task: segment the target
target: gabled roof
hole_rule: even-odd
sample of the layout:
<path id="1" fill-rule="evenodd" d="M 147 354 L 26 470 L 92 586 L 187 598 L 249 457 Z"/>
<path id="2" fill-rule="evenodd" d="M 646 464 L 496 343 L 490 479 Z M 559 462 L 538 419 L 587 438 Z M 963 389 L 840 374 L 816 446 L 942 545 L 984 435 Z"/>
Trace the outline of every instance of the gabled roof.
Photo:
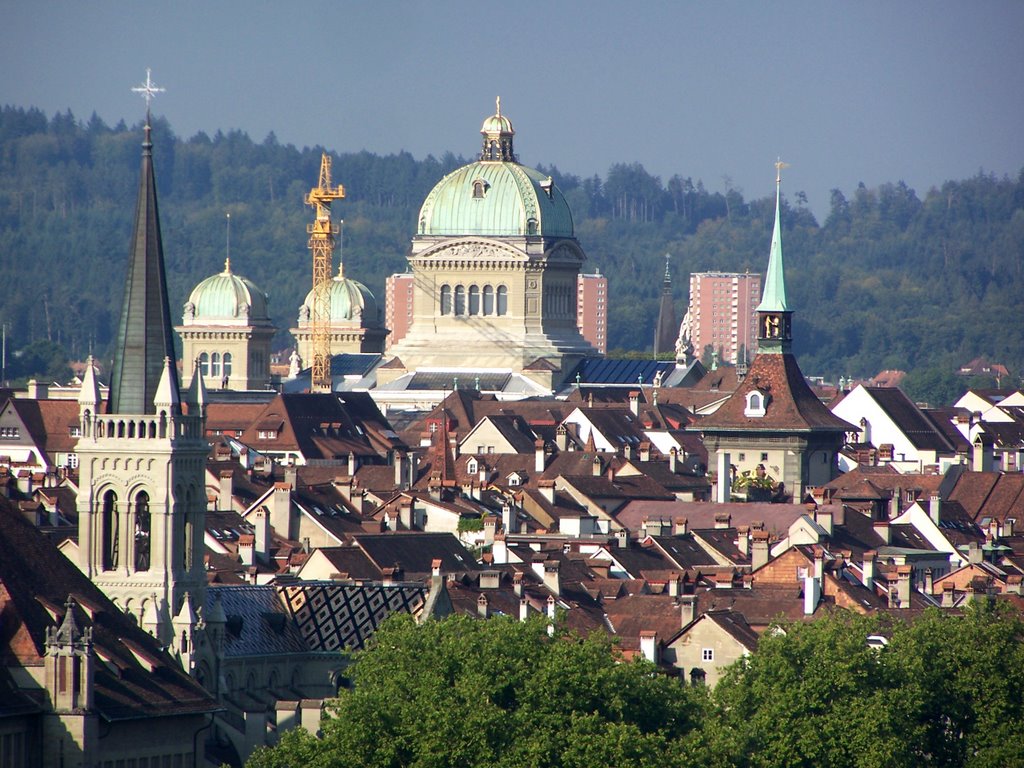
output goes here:
<path id="1" fill-rule="evenodd" d="M 400 567 L 407 576 L 432 574 L 432 560 L 441 559 L 441 570 L 447 573 L 479 570 L 480 566 L 472 555 L 455 536 L 449 533 L 409 533 L 361 534 L 354 536 L 354 545 L 362 549 L 379 569 Z"/>
<path id="2" fill-rule="evenodd" d="M 955 453 L 956 447 L 926 414 L 898 388 L 888 387 L 864 387 L 865 392 L 878 404 L 881 409 L 906 437 L 914 447 L 920 450 L 929 450 L 941 453 Z"/>
<path id="3" fill-rule="evenodd" d="M 705 433 L 730 432 L 796 432 L 819 431 L 843 433 L 854 430 L 853 426 L 831 413 L 810 389 L 792 353 L 757 354 L 744 380 L 718 410 L 699 421 L 693 428 Z M 767 396 L 764 417 L 752 417 L 743 415 L 747 404 L 747 394 L 756 390 Z"/>
<path id="4" fill-rule="evenodd" d="M 46 650 L 46 631 L 62 623 L 69 595 L 78 604 L 73 608 L 76 624 L 82 628 L 91 627 L 93 646 L 96 654 L 109 661 L 95 665 L 95 708 L 105 719 L 117 719 L 211 712 L 218 707 L 201 686 L 182 671 L 179 664 L 145 631 L 120 610 L 72 563 L 12 508 L 7 500 L 0 497 L 0 611 L 7 629 L 0 640 L 0 654 L 9 665 L 30 666 L 41 664 Z M 149 663 L 143 666 L 140 656 Z"/>

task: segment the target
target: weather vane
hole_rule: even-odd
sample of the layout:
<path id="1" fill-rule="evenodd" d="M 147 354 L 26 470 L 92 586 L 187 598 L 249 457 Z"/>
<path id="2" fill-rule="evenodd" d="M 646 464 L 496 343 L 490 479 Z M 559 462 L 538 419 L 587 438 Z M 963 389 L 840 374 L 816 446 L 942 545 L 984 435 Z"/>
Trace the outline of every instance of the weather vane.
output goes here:
<path id="1" fill-rule="evenodd" d="M 147 106 L 147 116 L 149 112 L 151 102 L 157 93 L 165 92 L 164 88 L 156 86 L 151 80 L 151 68 L 146 68 L 146 82 L 137 87 L 133 87 L 131 90 L 142 95 L 146 102 Z"/>

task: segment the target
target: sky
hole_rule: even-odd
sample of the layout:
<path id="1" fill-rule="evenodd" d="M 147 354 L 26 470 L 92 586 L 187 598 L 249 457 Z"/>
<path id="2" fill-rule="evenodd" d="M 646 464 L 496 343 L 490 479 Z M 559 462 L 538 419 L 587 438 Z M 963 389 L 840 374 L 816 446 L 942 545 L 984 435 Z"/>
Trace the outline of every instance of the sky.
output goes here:
<path id="1" fill-rule="evenodd" d="M 783 193 L 805 192 L 819 220 L 827 214 L 830 190 L 837 187 L 849 197 L 861 181 L 869 187 L 903 180 L 922 197 L 930 187 L 980 172 L 1016 176 L 1024 166 L 1024 3 L 1019 0 L 806 2 L 656 2 L 523 0 L 507 3 L 464 2 L 460 0 L 288 2 L 217 0 L 158 2 L 0 0 L 0 104 L 40 108 L 50 115 L 68 110 L 84 121 L 94 112 L 109 124 L 139 122 L 146 105 L 133 91 L 151 67 L 153 82 L 166 89 L 152 104 L 179 137 L 239 129 L 261 142 L 272 130 L 280 143 L 387 154 L 407 150 L 417 158 L 451 151 L 469 158 L 478 152 L 480 123 L 493 112 L 496 95 L 516 129 L 516 150 L 523 164 L 556 166 L 564 173 L 604 176 L 614 162 L 638 162 L 664 182 L 677 173 L 714 191 L 737 188 L 748 200 L 772 195 L 777 157 L 790 164 L 783 178 Z"/>

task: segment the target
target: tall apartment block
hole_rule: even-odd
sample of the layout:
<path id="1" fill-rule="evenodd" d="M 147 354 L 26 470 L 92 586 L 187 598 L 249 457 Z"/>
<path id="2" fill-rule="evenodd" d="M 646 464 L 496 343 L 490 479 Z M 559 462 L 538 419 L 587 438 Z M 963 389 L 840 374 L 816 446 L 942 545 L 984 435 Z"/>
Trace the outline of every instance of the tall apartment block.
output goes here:
<path id="1" fill-rule="evenodd" d="M 582 336 L 603 355 L 607 353 L 607 314 L 608 284 L 607 277 L 598 274 L 579 274 L 577 278 L 577 326 Z"/>
<path id="2" fill-rule="evenodd" d="M 761 274 L 743 273 L 706 272 L 690 274 L 689 316 L 691 337 L 695 355 L 700 358 L 709 344 L 718 352 L 720 361 L 734 364 L 751 361 L 757 349 L 756 307 L 760 303 L 762 279 Z M 742 350 L 746 350 L 746 361 L 739 360 Z"/>
<path id="3" fill-rule="evenodd" d="M 412 273 L 396 273 L 386 278 L 385 297 L 385 325 L 390 331 L 386 343 L 387 349 L 404 338 L 411 328 L 413 317 L 413 295 L 414 277 Z"/>

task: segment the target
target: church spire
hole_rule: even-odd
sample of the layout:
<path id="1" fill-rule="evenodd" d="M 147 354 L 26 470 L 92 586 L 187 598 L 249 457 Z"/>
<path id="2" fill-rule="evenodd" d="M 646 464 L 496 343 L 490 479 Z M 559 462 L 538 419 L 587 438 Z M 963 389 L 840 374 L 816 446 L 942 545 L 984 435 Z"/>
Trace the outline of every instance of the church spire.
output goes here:
<path id="1" fill-rule="evenodd" d="M 665 270 L 655 335 L 653 352 L 655 356 L 669 352 L 674 352 L 677 335 L 677 329 L 675 321 L 674 304 L 672 293 L 672 283 L 669 263 L 671 254 L 665 254 Z"/>
<path id="2" fill-rule="evenodd" d="M 776 182 L 776 202 L 775 217 L 768 269 L 766 275 L 761 304 L 757 307 L 757 311 L 788 311 L 785 288 L 782 245 L 781 240 L 780 206 L 781 192 L 781 169 L 789 165 L 780 161 L 776 162 L 777 175 Z"/>
<path id="3" fill-rule="evenodd" d="M 781 170 L 788 165 L 780 160 L 776 162 L 776 211 L 768 265 L 761 302 L 756 309 L 758 317 L 758 352 L 790 352 L 792 338 L 791 313 L 787 303 L 786 296 L 781 235 Z"/>
<path id="4" fill-rule="evenodd" d="M 142 92 L 147 101 L 147 115 L 142 153 L 141 172 L 130 258 L 126 277 L 124 298 L 110 381 L 109 413 L 143 414 L 156 412 L 153 401 L 163 375 L 165 358 L 175 359 L 171 318 L 168 301 L 153 162 L 149 102 L 158 90 L 152 83 L 147 69 L 147 82 L 133 91 Z M 170 385 L 177 390 L 178 383 L 176 371 L 172 365 Z"/>

